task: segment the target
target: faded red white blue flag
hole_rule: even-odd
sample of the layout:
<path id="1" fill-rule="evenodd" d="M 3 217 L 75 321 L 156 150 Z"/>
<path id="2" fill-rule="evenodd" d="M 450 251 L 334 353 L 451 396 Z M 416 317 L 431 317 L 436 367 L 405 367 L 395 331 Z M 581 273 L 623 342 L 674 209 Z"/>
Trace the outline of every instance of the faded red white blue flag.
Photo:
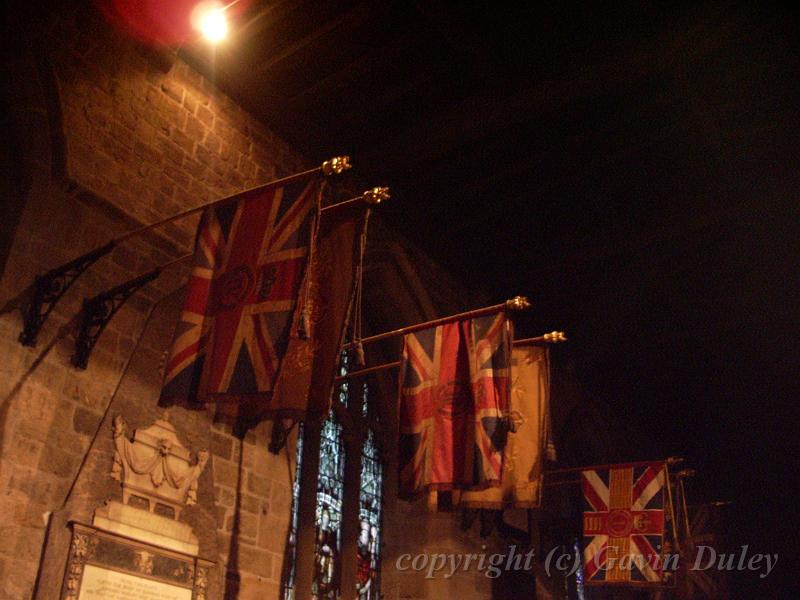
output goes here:
<path id="1" fill-rule="evenodd" d="M 179 320 L 166 368 L 161 402 L 197 407 L 213 401 L 219 415 L 229 418 L 253 419 L 279 411 L 302 412 L 304 398 L 290 406 L 277 405 L 273 400 L 273 390 L 288 343 L 306 267 L 314 211 L 321 189 L 320 178 L 268 185 L 244 193 L 204 211 L 197 235 L 193 268 L 182 313 Z"/>
<path id="2" fill-rule="evenodd" d="M 507 435 L 510 386 L 512 323 L 502 314 L 457 322 L 406 335 L 404 339 L 400 377 L 400 496 L 411 499 L 427 491 L 458 489 L 482 489 L 501 484 L 503 449 Z"/>

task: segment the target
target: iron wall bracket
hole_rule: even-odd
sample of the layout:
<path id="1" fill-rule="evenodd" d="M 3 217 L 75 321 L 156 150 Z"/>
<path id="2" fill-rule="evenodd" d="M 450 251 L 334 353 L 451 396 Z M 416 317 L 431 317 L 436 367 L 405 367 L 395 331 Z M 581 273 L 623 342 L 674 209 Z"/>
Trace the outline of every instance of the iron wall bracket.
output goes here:
<path id="1" fill-rule="evenodd" d="M 81 316 L 80 327 L 72 359 L 72 365 L 79 369 L 86 369 L 92 351 L 107 325 L 116 313 L 132 295 L 142 287 L 159 276 L 162 269 L 158 268 L 150 272 L 133 279 L 84 301 Z"/>
<path id="2" fill-rule="evenodd" d="M 115 246 L 114 241 L 109 243 L 36 277 L 34 283 L 32 297 L 22 306 L 23 320 L 23 330 L 18 338 L 22 345 L 31 347 L 36 345 L 38 335 L 42 327 L 55 306 L 62 297 L 77 279 L 81 275 L 95 262 L 112 251 Z"/>

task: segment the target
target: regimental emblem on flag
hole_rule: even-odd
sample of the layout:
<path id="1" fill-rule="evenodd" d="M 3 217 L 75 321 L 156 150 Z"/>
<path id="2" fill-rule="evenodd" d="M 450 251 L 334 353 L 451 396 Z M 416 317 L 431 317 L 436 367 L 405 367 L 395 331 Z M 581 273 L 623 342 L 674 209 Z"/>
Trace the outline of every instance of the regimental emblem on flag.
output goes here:
<path id="1" fill-rule="evenodd" d="M 443 325 L 405 336 L 400 375 L 400 496 L 406 498 L 414 498 L 426 491 L 457 489 L 481 489 L 501 484 L 503 451 L 507 430 L 512 332 L 510 321 L 502 314 Z"/>
<path id="2" fill-rule="evenodd" d="M 272 392 L 287 345 L 308 254 L 312 210 L 320 192 L 320 180 L 316 179 L 284 185 L 268 185 L 242 194 L 204 212 L 197 236 L 193 269 L 188 285 L 186 300 L 176 331 L 166 368 L 161 400 L 193 407 L 212 401 L 217 404 L 217 412 L 227 417 L 255 418 L 283 408 L 272 403 Z"/>
<path id="3" fill-rule="evenodd" d="M 586 584 L 663 585 L 662 547 L 665 523 L 664 503 L 665 463 L 658 462 L 621 465 L 582 471 L 581 482 L 585 504 L 583 518 L 584 542 L 584 570 Z"/>

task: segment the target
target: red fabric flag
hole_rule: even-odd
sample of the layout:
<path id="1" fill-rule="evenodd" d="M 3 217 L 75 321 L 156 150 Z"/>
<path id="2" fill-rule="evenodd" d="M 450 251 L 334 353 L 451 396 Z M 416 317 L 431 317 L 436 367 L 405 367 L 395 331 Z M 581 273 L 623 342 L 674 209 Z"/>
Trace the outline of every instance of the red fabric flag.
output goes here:
<path id="1" fill-rule="evenodd" d="M 510 321 L 502 314 L 443 325 L 405 336 L 400 376 L 400 497 L 411 499 L 429 490 L 482 489 L 500 484 L 502 472 L 502 456 L 507 430 L 507 414 L 510 388 L 510 367 L 512 334 Z"/>
<path id="2" fill-rule="evenodd" d="M 313 211 L 320 192 L 320 179 L 282 185 L 268 185 L 242 194 L 224 203 L 211 207 L 204 213 L 197 235 L 194 264 L 183 312 L 179 320 L 165 372 L 165 382 L 161 397 L 162 402 L 198 407 L 207 402 L 216 402 L 218 415 L 231 419 L 255 419 L 285 408 L 273 402 L 273 391 L 292 328 L 297 300 L 306 267 Z"/>

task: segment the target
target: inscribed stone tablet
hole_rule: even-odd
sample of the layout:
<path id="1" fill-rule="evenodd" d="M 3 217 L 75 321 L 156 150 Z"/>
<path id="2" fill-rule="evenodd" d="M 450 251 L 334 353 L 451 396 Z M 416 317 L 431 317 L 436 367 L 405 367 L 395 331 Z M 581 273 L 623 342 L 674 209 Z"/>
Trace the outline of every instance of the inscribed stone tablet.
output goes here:
<path id="1" fill-rule="evenodd" d="M 84 568 L 80 591 L 79 600 L 192 600 L 192 590 L 161 582 L 115 571 L 94 565 L 88 564 Z"/>

